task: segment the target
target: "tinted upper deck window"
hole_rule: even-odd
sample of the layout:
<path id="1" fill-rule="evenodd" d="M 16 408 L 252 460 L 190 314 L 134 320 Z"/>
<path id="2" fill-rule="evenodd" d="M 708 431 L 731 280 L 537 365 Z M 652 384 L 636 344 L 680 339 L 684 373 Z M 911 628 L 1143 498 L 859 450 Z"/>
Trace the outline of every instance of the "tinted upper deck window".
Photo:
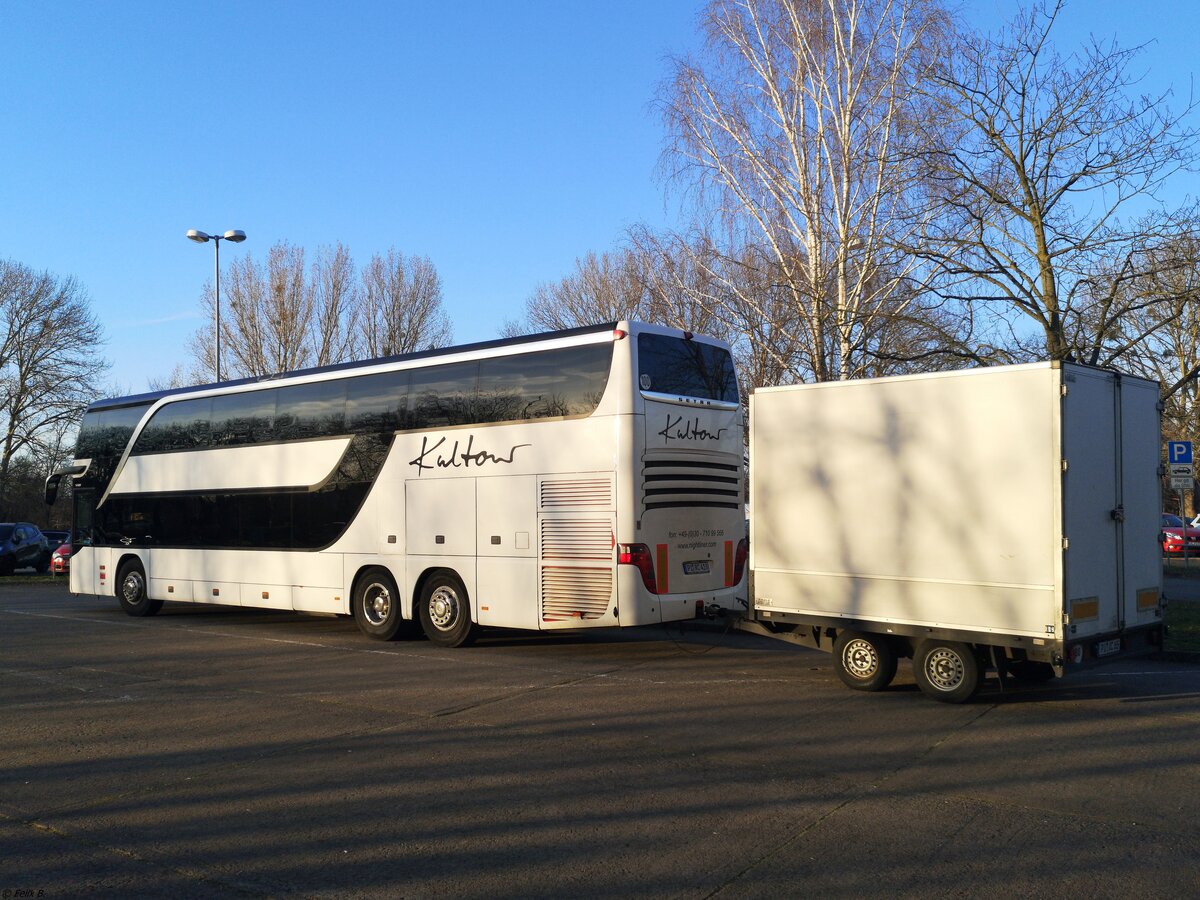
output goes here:
<path id="1" fill-rule="evenodd" d="M 76 457 L 82 459 L 119 457 L 123 452 L 135 428 L 150 405 L 149 403 L 111 409 L 88 411 L 82 421 L 76 447 Z"/>

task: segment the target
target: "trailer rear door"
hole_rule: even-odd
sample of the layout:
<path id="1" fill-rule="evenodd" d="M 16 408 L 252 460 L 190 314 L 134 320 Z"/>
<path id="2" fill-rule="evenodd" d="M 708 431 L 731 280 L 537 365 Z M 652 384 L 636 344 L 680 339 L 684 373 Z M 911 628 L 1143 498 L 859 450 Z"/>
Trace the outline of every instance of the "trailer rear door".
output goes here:
<path id="1" fill-rule="evenodd" d="M 1157 531 L 1159 433 L 1156 384 L 1106 371 L 1064 365 L 1062 409 L 1064 559 L 1064 606 L 1067 640 L 1113 632 L 1138 623 L 1139 592 L 1145 605 L 1149 590 L 1154 596 L 1150 617 L 1157 606 L 1158 554 L 1151 544 Z M 1119 652 L 1119 642 L 1099 646 L 1100 655 Z"/>

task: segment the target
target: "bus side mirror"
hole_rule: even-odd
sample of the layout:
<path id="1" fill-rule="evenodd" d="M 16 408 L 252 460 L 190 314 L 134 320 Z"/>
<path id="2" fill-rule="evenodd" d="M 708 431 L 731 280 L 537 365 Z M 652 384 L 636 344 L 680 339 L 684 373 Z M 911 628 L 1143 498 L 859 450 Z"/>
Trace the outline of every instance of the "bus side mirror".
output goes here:
<path id="1" fill-rule="evenodd" d="M 87 470 L 87 465 L 76 465 L 58 471 L 53 473 L 46 478 L 44 495 L 45 503 L 50 506 L 55 502 L 61 480 L 65 476 L 75 476 L 84 474 Z"/>
<path id="2" fill-rule="evenodd" d="M 44 496 L 46 505 L 51 505 L 56 501 L 59 486 L 62 477 L 62 473 L 54 473 L 46 478 Z"/>

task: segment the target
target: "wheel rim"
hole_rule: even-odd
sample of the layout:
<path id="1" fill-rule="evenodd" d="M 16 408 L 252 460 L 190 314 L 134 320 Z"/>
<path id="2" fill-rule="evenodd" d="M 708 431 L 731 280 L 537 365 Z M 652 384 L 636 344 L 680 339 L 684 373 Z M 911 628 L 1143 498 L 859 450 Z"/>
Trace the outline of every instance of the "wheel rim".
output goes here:
<path id="1" fill-rule="evenodd" d="M 962 685 L 966 676 L 966 667 L 964 661 L 958 653 L 948 648 L 937 648 L 927 655 L 925 663 L 925 673 L 930 684 L 938 690 L 947 692 L 952 691 Z"/>
<path id="2" fill-rule="evenodd" d="M 855 639 L 848 642 L 843 650 L 842 657 L 843 668 L 855 679 L 865 680 L 871 678 L 879 669 L 879 658 L 875 647 L 868 641 L 861 639 Z"/>
<path id="3" fill-rule="evenodd" d="M 363 607 L 363 612 L 366 619 L 371 626 L 382 626 L 389 618 L 391 611 L 392 600 L 389 589 L 384 585 L 377 583 L 371 583 L 364 592 Z"/>
<path id="4" fill-rule="evenodd" d="M 126 576 L 122 583 L 122 591 L 124 599 L 131 604 L 137 604 L 142 599 L 144 583 L 140 572 L 136 571 L 131 571 Z"/>
<path id="5" fill-rule="evenodd" d="M 442 631 L 451 630 L 457 623 L 461 613 L 461 603 L 454 588 L 443 586 L 436 589 L 431 596 L 428 603 L 429 618 L 434 627 Z"/>

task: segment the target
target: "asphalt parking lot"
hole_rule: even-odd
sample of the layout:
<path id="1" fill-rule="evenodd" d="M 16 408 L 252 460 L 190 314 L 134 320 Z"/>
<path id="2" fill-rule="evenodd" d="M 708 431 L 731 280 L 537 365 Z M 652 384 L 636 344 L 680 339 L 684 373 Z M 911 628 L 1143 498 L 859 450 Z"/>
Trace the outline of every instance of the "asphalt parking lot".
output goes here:
<path id="1" fill-rule="evenodd" d="M 381 644 L 362 638 L 349 620 L 259 611 L 168 606 L 156 619 L 128 619 L 113 600 L 70 596 L 62 585 L 0 584 L 0 887 L 6 897 L 99 895 L 208 896 L 817 896 L 1194 897 L 1200 889 L 1200 665 L 1150 661 L 1123 663 L 1044 686 L 1000 693 L 995 682 L 967 706 L 936 705 L 919 694 L 904 665 L 892 690 L 858 695 L 840 686 L 825 654 L 695 627 L 543 636 L 493 634 L 471 648 L 444 650 L 421 641 Z"/>

